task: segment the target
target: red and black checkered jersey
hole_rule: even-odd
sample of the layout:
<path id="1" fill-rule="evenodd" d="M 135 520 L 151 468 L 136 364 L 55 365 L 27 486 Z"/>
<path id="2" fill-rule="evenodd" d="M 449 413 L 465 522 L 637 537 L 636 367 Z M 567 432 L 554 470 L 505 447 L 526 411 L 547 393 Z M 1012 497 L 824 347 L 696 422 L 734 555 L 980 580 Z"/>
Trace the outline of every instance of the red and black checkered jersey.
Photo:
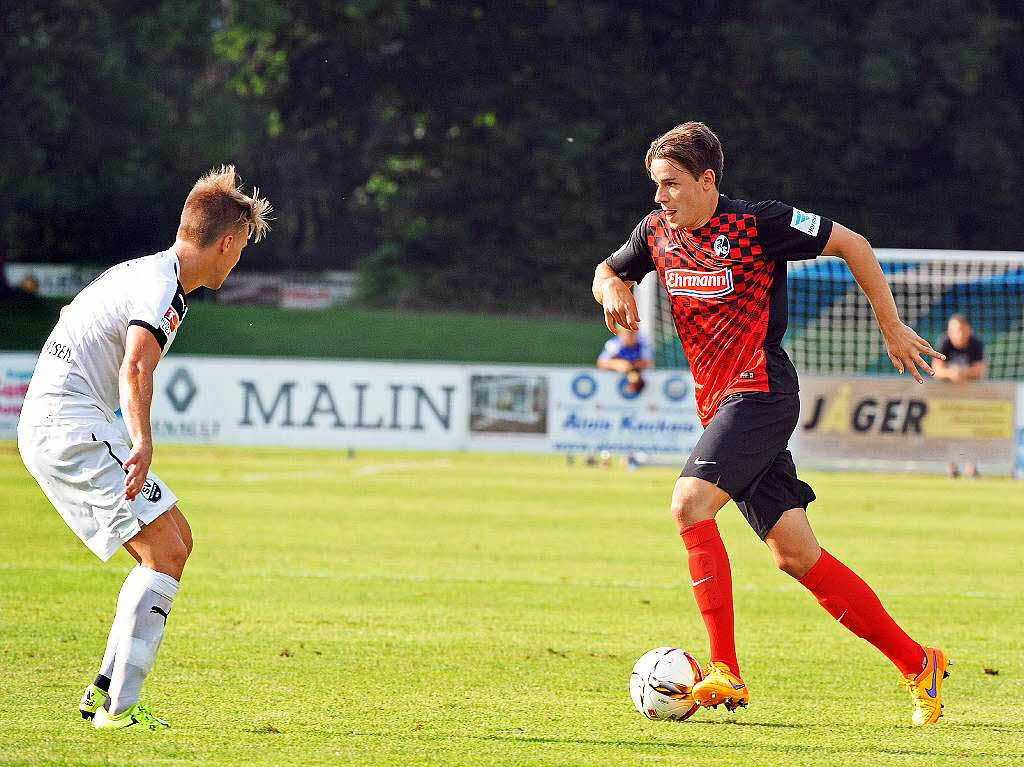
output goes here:
<path id="1" fill-rule="evenodd" d="M 778 201 L 749 202 L 720 195 L 714 214 L 704 226 L 691 230 L 670 225 L 665 211 L 652 211 L 636 226 L 628 241 L 605 262 L 623 279 L 637 281 L 656 269 L 671 302 L 674 322 L 695 381 L 698 418 L 706 427 L 722 400 L 733 393 L 750 391 L 796 393 L 798 389 L 796 369 L 780 345 L 789 320 L 785 261 L 815 258 L 822 253 L 831 233 L 834 222 L 815 214 L 806 213 Z"/>

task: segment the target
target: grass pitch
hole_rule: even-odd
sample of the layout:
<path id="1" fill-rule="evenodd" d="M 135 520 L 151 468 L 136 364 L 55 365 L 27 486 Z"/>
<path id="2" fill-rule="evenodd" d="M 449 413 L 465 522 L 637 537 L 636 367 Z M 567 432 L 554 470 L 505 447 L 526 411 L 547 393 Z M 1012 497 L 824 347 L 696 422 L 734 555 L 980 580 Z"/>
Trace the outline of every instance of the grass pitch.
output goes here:
<path id="1" fill-rule="evenodd" d="M 0 526 L 6 543 L 0 570 L 0 764 L 52 765 L 621 765 L 1007 765 L 1024 763 L 1024 642 L 1018 625 L 1024 609 L 1024 492 L 1010 480 L 973 481 L 867 475 L 807 475 L 819 495 L 811 516 L 823 544 L 864 576 L 911 635 L 944 646 L 956 663 L 946 689 L 946 716 L 935 729 L 909 728 L 910 701 L 887 660 L 834 622 L 801 586 L 773 568 L 769 554 L 730 504 L 718 518 L 733 562 L 740 660 L 754 700 L 743 712 L 701 711 L 687 723 L 648 722 L 632 710 L 627 681 L 633 661 L 651 647 L 673 643 L 707 658 L 706 636 L 689 587 L 684 554 L 666 510 L 675 471 L 585 468 L 551 456 L 365 453 L 355 457 L 324 451 L 157 448 L 156 469 L 177 493 L 198 541 L 144 698 L 174 725 L 168 733 L 96 732 L 79 718 L 76 702 L 99 661 L 120 584 L 131 563 L 123 552 L 103 566 L 72 536 L 23 468 L 13 443 L 0 443 Z"/>

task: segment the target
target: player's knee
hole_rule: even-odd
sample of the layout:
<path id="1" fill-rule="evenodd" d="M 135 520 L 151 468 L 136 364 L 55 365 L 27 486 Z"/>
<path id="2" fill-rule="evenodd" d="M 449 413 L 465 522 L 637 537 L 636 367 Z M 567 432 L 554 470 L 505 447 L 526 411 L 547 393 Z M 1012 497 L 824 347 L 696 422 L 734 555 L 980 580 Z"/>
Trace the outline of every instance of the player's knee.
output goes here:
<path id="1" fill-rule="evenodd" d="M 703 506 L 691 499 L 679 498 L 673 498 L 670 509 L 672 516 L 681 532 L 686 528 L 698 522 L 714 517 L 714 510 Z"/>
<path id="2" fill-rule="evenodd" d="M 170 558 L 170 562 L 179 569 L 183 569 L 188 558 L 189 554 L 189 550 L 185 545 L 183 541 L 179 546 L 173 548 L 171 552 L 169 552 Z"/>
<path id="3" fill-rule="evenodd" d="M 809 552 L 801 551 L 788 552 L 773 550 L 773 554 L 776 565 L 779 569 L 796 579 L 803 578 L 810 570 L 815 563 L 815 559 Z"/>
<path id="4" fill-rule="evenodd" d="M 191 555 L 193 548 L 193 538 L 190 529 L 186 528 L 181 531 L 182 537 L 182 541 L 185 551 L 184 555 L 186 560 Z"/>
<path id="5" fill-rule="evenodd" d="M 186 550 L 186 558 L 190 555 L 193 549 L 193 536 L 189 524 L 185 518 L 175 506 L 177 513 L 175 520 L 178 528 L 179 535 Z"/>
<path id="6" fill-rule="evenodd" d="M 186 547 L 185 543 L 179 539 L 175 543 L 167 545 L 160 552 L 157 560 L 155 569 L 171 576 L 179 579 L 184 568 L 190 552 L 190 547 Z"/>

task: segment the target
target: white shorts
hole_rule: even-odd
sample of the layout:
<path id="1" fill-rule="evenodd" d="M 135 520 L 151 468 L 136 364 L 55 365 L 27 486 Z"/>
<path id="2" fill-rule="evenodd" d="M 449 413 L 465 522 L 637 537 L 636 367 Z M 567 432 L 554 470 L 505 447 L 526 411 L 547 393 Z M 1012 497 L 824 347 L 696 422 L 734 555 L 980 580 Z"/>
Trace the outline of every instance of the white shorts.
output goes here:
<path id="1" fill-rule="evenodd" d="M 35 426 L 19 424 L 18 435 L 19 449 L 25 465 L 64 520 L 92 552 L 105 562 L 127 541 L 177 502 L 177 498 L 152 470 L 135 501 L 126 501 L 124 491 L 125 474 L 122 464 L 131 451 L 120 426 L 99 420 L 94 422 L 78 422 Z"/>

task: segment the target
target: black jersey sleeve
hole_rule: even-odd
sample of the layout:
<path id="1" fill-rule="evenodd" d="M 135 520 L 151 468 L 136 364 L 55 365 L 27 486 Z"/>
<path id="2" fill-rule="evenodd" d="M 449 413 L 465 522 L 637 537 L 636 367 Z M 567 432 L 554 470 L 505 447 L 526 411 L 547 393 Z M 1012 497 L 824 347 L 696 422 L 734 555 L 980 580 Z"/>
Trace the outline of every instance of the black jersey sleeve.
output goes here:
<path id="1" fill-rule="evenodd" d="M 757 219 L 758 240 L 762 246 L 765 258 L 784 261 L 811 259 L 821 255 L 831 235 L 833 224 L 831 220 L 817 214 L 805 212 L 781 202 L 771 200 L 751 204 Z"/>
<path id="2" fill-rule="evenodd" d="M 655 269 L 647 239 L 646 233 L 648 224 L 648 217 L 645 217 L 634 229 L 625 243 L 608 258 L 605 263 L 614 270 L 619 277 L 626 281 L 640 282 L 645 275 Z"/>

